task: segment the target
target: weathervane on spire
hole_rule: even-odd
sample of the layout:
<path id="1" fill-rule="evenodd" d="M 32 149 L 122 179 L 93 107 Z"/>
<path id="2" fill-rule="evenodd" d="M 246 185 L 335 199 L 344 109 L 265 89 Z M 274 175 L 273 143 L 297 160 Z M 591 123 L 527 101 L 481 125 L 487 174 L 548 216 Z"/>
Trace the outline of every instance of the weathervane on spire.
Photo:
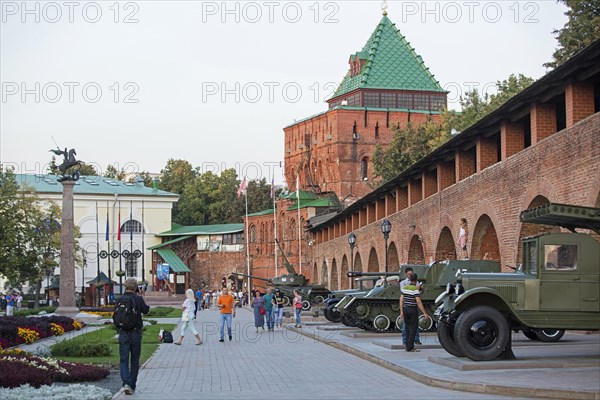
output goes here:
<path id="1" fill-rule="evenodd" d="M 382 14 L 385 16 L 387 16 L 387 6 L 388 8 L 387 0 L 383 0 L 382 3 L 381 7 L 382 9 Z"/>

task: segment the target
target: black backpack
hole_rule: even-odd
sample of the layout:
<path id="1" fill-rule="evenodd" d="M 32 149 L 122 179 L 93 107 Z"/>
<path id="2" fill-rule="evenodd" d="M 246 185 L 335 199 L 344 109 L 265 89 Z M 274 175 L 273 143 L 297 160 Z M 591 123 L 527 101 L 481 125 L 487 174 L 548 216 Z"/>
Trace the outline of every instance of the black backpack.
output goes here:
<path id="1" fill-rule="evenodd" d="M 113 314 L 113 322 L 116 328 L 121 330 L 130 331 L 137 327 L 139 316 L 139 311 L 135 303 L 135 300 L 132 295 L 122 295 L 115 305 L 115 310 Z"/>
<path id="2" fill-rule="evenodd" d="M 165 330 L 164 332 L 163 330 L 162 341 L 164 343 L 173 343 L 173 337 L 171 332 Z"/>

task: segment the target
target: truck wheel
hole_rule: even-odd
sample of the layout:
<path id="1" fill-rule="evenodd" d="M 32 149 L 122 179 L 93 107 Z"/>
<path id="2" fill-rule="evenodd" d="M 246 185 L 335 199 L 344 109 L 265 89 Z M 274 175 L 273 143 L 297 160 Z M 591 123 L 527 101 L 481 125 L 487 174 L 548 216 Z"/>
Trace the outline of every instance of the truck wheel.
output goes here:
<path id="1" fill-rule="evenodd" d="M 538 339 L 543 342 L 556 342 L 560 340 L 563 336 L 565 332 L 564 330 L 541 329 L 535 331 L 536 336 L 537 334 L 537 339 Z"/>
<path id="2" fill-rule="evenodd" d="M 457 357 L 464 357 L 464 353 L 462 351 L 455 342 L 454 337 L 454 327 L 440 321 L 437 325 L 437 332 L 438 340 L 444 349 L 449 353 Z"/>
<path id="3" fill-rule="evenodd" d="M 476 306 L 462 313 L 457 320 L 454 331 L 455 342 L 467 357 L 475 361 L 487 361 L 496 359 L 505 350 L 509 340 L 510 332 L 507 320 L 499 311 L 492 307 L 488 306 Z"/>
<path id="4" fill-rule="evenodd" d="M 329 321 L 331 321 L 329 313 L 329 308 L 327 307 L 323 307 L 323 309 L 322 309 L 324 317 Z"/>
<path id="5" fill-rule="evenodd" d="M 311 309 L 311 303 L 309 301 L 305 300 L 303 301 L 302 302 L 302 309 L 303 311 L 307 311 Z"/>
<path id="6" fill-rule="evenodd" d="M 524 328 L 523 333 L 528 339 L 536 341 L 539 340 L 535 330 L 531 329 L 525 329 Z"/>
<path id="7" fill-rule="evenodd" d="M 379 315 L 374 318 L 373 323 L 373 327 L 376 332 L 384 332 L 388 330 L 391 324 L 390 319 L 386 316 L 382 314 Z"/>
<path id="8" fill-rule="evenodd" d="M 334 309 L 336 304 L 332 304 L 328 307 L 327 308 L 329 315 L 329 319 L 330 321 L 335 323 L 339 323 L 341 319 L 341 313 L 338 311 Z"/>

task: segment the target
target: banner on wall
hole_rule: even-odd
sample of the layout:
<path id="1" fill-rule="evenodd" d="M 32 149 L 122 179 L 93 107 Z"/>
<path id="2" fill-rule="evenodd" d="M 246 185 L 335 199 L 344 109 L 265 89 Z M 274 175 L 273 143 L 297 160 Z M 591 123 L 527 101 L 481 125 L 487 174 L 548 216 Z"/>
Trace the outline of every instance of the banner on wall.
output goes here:
<path id="1" fill-rule="evenodd" d="M 169 278 L 170 268 L 169 264 L 162 264 L 158 263 L 156 270 L 156 273 L 157 279 L 162 280 L 168 280 Z"/>

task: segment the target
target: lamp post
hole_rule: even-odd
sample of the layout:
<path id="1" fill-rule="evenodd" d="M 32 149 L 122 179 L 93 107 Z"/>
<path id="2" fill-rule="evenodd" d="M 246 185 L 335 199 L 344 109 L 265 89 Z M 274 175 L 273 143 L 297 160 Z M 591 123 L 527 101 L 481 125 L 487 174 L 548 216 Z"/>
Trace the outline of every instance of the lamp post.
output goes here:
<path id="1" fill-rule="evenodd" d="M 389 234 L 391 230 L 392 226 L 390 221 L 388 219 L 384 219 L 381 225 L 381 230 L 383 234 L 385 243 L 385 269 L 386 275 L 388 272 L 388 242 Z M 387 279 L 383 280 L 387 286 Z"/>
<path id="2" fill-rule="evenodd" d="M 82 269 L 82 299 L 85 299 L 85 270 L 87 266 L 87 251 L 84 249 L 81 250 L 82 258 L 82 264 L 83 262 Z"/>
<path id="3" fill-rule="evenodd" d="M 354 268 L 354 263 L 353 250 L 356 244 L 356 235 L 352 232 L 348 237 L 348 241 L 351 251 L 351 269 L 353 272 Z M 350 281 L 350 289 L 353 289 L 353 282 L 351 278 Z"/>

